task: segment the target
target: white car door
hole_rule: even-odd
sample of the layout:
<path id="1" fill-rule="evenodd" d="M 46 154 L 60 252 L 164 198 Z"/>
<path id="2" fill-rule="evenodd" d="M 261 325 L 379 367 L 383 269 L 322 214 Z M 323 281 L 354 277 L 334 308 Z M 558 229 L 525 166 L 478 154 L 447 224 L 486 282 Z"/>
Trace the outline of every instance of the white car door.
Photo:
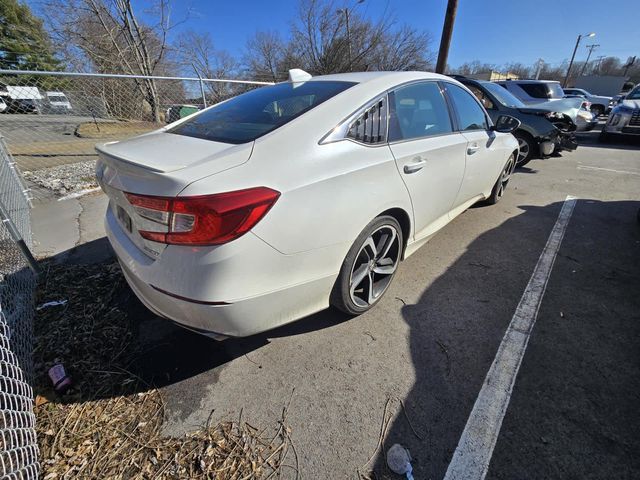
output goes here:
<path id="1" fill-rule="evenodd" d="M 435 232 L 449 220 L 448 214 L 456 198 L 464 175 L 467 140 L 462 134 L 454 131 L 447 104 L 438 81 L 423 81 L 400 87 L 389 93 L 390 118 L 389 123 L 389 143 L 399 171 L 410 195 L 413 207 L 416 241 Z"/>
<path id="2" fill-rule="evenodd" d="M 502 166 L 498 164 L 505 158 L 499 151 L 504 149 L 501 142 L 496 142 L 496 133 L 489 131 L 489 122 L 486 114 L 476 97 L 457 85 L 450 83 L 446 83 L 446 91 L 456 113 L 458 128 L 467 140 L 466 155 L 466 165 L 463 183 L 455 202 L 455 207 L 472 199 L 477 198 L 493 186 Z"/>

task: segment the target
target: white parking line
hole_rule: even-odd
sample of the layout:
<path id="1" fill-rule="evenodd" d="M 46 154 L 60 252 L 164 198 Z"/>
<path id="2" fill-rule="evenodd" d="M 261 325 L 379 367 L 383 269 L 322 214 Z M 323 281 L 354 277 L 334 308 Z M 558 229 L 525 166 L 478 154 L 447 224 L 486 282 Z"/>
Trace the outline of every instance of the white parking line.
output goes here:
<path id="1" fill-rule="evenodd" d="M 639 175 L 640 177 L 640 172 L 636 172 L 621 170 L 612 169 L 599 167 L 587 166 L 580 165 L 576 167 L 579 169 L 586 170 L 588 170 L 605 171 L 617 173 L 635 175 Z"/>
<path id="2" fill-rule="evenodd" d="M 576 201 L 575 197 L 567 196 L 559 215 L 499 347 L 495 358 L 487 374 L 445 475 L 445 480 L 483 480 L 488 470 L 490 461 L 509 402 L 514 384 L 531 334 L 553 265 L 575 205 Z"/>

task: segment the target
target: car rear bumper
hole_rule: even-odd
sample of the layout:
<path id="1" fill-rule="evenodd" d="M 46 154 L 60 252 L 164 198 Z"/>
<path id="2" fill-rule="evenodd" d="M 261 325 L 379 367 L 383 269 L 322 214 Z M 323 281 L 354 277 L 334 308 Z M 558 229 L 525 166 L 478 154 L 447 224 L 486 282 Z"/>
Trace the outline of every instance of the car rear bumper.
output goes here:
<path id="1" fill-rule="evenodd" d="M 337 275 L 330 265 L 342 260 L 330 261 L 341 250 L 304 252 L 298 255 L 283 255 L 254 235 L 249 233 L 228 244 L 216 247 L 198 248 L 168 246 L 156 260 L 144 254 L 129 238 L 109 208 L 105 220 L 106 232 L 127 281 L 138 298 L 152 311 L 185 327 L 218 339 L 247 336 L 274 328 L 329 307 L 329 296 Z"/>

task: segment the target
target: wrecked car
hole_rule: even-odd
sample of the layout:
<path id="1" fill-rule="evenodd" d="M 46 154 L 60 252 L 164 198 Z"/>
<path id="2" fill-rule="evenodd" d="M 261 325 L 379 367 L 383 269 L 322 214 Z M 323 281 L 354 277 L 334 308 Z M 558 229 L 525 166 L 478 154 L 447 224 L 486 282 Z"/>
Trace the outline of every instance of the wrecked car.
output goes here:
<path id="1" fill-rule="evenodd" d="M 597 116 L 590 111 L 591 103 L 581 97 L 565 98 L 564 92 L 557 81 L 537 80 L 507 80 L 495 82 L 499 85 L 511 93 L 527 105 L 536 108 L 562 113 L 569 116 L 575 124 L 577 131 L 591 131 L 597 124 Z"/>
<path id="2" fill-rule="evenodd" d="M 521 123 L 520 127 L 513 132 L 519 144 L 519 155 L 517 159 L 517 166 L 523 166 L 534 158 L 543 158 L 563 150 L 576 150 L 577 144 L 574 133 L 576 126 L 568 115 L 557 112 L 526 105 L 512 94 L 495 83 L 486 81 L 475 80 L 459 76 L 454 77 L 469 88 L 484 106 L 492 119 L 492 121 L 496 121 L 497 117 L 504 114 L 517 118 Z"/>

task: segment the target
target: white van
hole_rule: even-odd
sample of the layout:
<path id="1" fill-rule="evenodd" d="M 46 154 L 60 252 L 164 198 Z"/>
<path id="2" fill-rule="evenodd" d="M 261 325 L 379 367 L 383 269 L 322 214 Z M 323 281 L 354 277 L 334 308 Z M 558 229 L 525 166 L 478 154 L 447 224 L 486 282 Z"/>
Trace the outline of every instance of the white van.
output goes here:
<path id="1" fill-rule="evenodd" d="M 56 91 L 47 91 L 46 96 L 49 104 L 52 110 L 59 111 L 71 111 L 72 107 L 66 95 L 62 92 Z"/>

